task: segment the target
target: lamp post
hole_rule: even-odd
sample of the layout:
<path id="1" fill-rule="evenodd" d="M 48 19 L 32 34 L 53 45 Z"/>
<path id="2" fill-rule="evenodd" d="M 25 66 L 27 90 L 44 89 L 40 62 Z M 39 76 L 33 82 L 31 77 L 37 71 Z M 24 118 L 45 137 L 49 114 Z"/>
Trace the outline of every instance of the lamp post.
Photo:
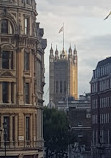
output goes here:
<path id="1" fill-rule="evenodd" d="M 5 152 L 5 158 L 6 158 L 6 146 L 7 134 L 7 124 L 4 120 L 3 126 L 4 132 L 4 140 Z"/>

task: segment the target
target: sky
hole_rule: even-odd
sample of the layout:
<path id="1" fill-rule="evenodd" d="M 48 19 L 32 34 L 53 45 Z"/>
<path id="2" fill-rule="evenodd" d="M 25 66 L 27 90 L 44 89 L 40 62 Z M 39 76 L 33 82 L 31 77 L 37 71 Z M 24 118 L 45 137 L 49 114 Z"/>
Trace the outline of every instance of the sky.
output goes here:
<path id="1" fill-rule="evenodd" d="M 45 50 L 45 81 L 46 83 L 44 93 L 45 106 L 48 102 L 49 90 L 49 54 L 51 46 L 51 42 L 52 44 L 53 50 L 55 51 L 57 45 L 58 50 L 61 51 L 63 46 L 63 37 L 62 33 L 58 33 L 64 22 L 64 32 L 65 50 L 69 51 L 70 43 L 73 50 L 76 45 L 76 47 L 78 55 L 78 91 L 79 95 L 82 95 L 90 92 L 90 83 L 89 83 L 92 77 L 93 71 L 95 69 L 98 62 L 99 61 L 111 56 L 111 16 L 106 20 L 103 19 L 108 15 L 111 10 L 111 1 L 109 0 L 36 0 L 37 4 L 37 11 L 38 15 L 37 18 L 37 22 L 40 22 L 40 27 L 45 29 L 44 30 L 44 36 L 47 40 L 47 47 Z"/>

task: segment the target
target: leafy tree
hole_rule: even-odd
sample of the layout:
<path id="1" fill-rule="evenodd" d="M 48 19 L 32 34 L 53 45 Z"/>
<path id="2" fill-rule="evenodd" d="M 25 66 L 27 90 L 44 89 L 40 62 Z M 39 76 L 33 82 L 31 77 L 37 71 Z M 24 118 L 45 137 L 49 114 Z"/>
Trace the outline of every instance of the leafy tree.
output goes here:
<path id="1" fill-rule="evenodd" d="M 46 158 L 49 158 L 53 156 L 54 155 L 56 155 L 56 158 L 61 158 L 65 157 L 66 154 L 67 156 L 67 149 L 69 141 L 69 135 L 68 130 L 69 124 L 68 126 L 68 121 L 66 113 L 62 111 L 58 111 L 57 109 L 49 109 L 46 107 L 44 107 L 43 121 L 44 123 L 43 122 L 44 131 L 43 129 L 44 135 L 45 144 L 46 152 Z"/>

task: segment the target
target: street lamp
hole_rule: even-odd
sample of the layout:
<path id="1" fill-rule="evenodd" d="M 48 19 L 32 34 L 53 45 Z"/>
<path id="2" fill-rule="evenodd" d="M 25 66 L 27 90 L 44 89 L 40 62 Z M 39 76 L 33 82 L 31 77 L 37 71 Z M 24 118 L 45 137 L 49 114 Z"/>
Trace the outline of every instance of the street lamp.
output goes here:
<path id="1" fill-rule="evenodd" d="M 5 152 L 5 158 L 6 158 L 6 146 L 7 134 L 7 124 L 4 120 L 3 126 L 4 132 L 4 140 Z"/>

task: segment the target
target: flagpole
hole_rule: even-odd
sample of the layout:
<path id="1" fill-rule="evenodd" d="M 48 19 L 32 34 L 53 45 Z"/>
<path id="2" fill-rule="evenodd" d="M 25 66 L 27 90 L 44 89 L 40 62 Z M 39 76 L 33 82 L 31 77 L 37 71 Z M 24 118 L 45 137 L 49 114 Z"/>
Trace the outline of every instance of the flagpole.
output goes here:
<path id="1" fill-rule="evenodd" d="M 63 24 L 63 51 L 64 49 L 64 22 Z"/>

